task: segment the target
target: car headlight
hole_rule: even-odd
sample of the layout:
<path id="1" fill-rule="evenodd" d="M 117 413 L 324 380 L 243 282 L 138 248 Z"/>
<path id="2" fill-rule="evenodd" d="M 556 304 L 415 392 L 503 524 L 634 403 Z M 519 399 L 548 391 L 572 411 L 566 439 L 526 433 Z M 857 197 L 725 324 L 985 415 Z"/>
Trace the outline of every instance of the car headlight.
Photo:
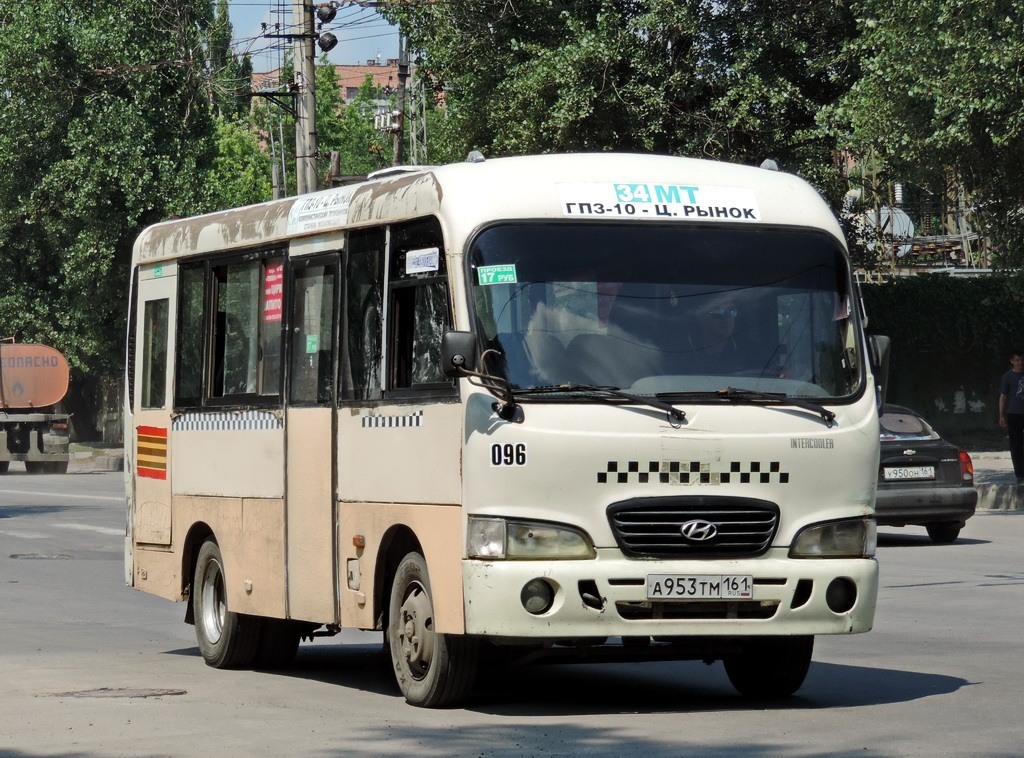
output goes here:
<path id="1" fill-rule="evenodd" d="M 516 560 L 544 559 L 549 560 L 572 559 L 593 559 L 596 554 L 591 541 L 582 531 L 568 526 L 537 522 L 510 520 L 500 518 L 471 516 L 468 520 L 467 537 L 467 553 L 470 558 L 497 560 L 503 559 Z"/>
<path id="2" fill-rule="evenodd" d="M 869 558 L 875 555 L 877 543 L 877 527 L 874 519 L 854 519 L 817 524 L 803 529 L 794 539 L 789 555 L 793 558 Z"/>

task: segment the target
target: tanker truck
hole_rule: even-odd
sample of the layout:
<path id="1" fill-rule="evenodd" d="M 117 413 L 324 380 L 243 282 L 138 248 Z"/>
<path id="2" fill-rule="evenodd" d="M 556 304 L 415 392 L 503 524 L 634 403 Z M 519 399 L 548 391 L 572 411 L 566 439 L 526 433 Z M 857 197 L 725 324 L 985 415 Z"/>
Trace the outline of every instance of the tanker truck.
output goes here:
<path id="1" fill-rule="evenodd" d="M 46 345 L 0 342 L 0 475 L 8 472 L 11 461 L 23 461 L 28 473 L 66 473 L 69 460 L 69 415 L 58 411 L 58 407 L 68 390 L 69 370 L 66 359 L 59 351 Z"/>

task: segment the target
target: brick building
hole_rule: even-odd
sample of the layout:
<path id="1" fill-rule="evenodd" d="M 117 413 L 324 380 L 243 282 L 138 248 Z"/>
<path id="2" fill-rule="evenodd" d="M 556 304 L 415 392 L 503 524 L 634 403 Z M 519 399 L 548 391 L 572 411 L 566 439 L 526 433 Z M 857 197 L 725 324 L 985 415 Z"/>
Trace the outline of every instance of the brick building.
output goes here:
<path id="1" fill-rule="evenodd" d="M 398 86 L 398 59 L 388 59 L 384 64 L 371 59 L 363 65 L 341 64 L 335 66 L 339 87 L 339 102 L 345 103 L 355 98 L 366 77 L 370 76 L 374 85 L 381 88 L 386 96 L 392 94 Z M 252 76 L 252 92 L 270 92 L 279 91 L 283 88 L 280 79 L 280 69 L 266 72 L 254 72 Z"/>

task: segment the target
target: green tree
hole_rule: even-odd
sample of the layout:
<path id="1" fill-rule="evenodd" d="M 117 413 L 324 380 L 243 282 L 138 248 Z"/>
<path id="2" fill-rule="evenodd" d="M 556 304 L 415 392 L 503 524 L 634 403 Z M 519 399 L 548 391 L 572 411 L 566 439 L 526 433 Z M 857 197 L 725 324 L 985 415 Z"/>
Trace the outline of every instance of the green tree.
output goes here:
<path id="1" fill-rule="evenodd" d="M 845 142 L 856 155 L 863 156 L 871 149 L 891 175 L 936 190 L 951 173 L 964 183 L 999 241 L 1002 264 L 1020 265 L 1024 260 L 1024 172 L 1019 171 L 1019 157 L 1024 149 L 1024 71 L 1019 64 L 1024 57 L 1024 4 L 1011 0 L 976 3 L 948 0 L 857 0 L 855 7 L 861 33 L 850 53 L 861 60 L 863 74 L 842 99 L 835 121 L 846 133 Z"/>
<path id="2" fill-rule="evenodd" d="M 512 4 L 499 0 L 471 0 L 467 3 L 395 4 L 384 11 L 390 19 L 401 21 L 414 47 L 422 52 L 435 88 L 443 92 L 448 118 L 439 136 L 443 153 L 463 155 L 473 147 L 494 154 L 595 150 L 652 151 L 714 157 L 752 164 L 773 156 L 787 169 L 802 172 L 838 200 L 844 188 L 834 158 L 835 140 L 817 125 L 818 112 L 845 92 L 857 75 L 856 60 L 843 55 L 843 47 L 856 30 L 849 1 L 801 0 L 772 1 L 650 0 L 644 3 L 600 0 L 569 4 L 532 0 Z"/>
<path id="3" fill-rule="evenodd" d="M 356 175 L 365 174 L 392 165 L 392 137 L 377 130 L 374 119 L 381 102 L 387 110 L 394 107 L 373 84 L 372 78 L 368 75 L 360 86 L 357 96 L 344 106 L 340 122 L 336 150 L 341 154 L 340 163 L 342 173 Z"/>
<path id="4" fill-rule="evenodd" d="M 66 354 L 77 380 L 88 374 L 116 373 L 122 362 L 128 264 L 134 238 L 143 226 L 171 215 L 185 215 L 200 207 L 203 174 L 213 157 L 213 129 L 205 83 L 207 72 L 202 33 L 212 20 L 208 5 L 182 0 L 93 0 L 89 4 L 38 0 L 31 3 L 4 3 L 0 13 L 0 322 L 4 335 L 52 344 Z"/>
<path id="5" fill-rule="evenodd" d="M 260 146 L 258 136 L 249 122 L 218 118 L 216 122 L 216 155 L 208 173 L 202 197 L 204 210 L 224 209 L 268 201 L 271 197 L 272 191 L 269 164 L 270 157 Z"/>
<path id="6" fill-rule="evenodd" d="M 208 56 L 208 78 L 211 106 L 218 115 L 231 118 L 243 118 L 248 115 L 250 107 L 250 84 L 252 72 L 251 59 L 247 56 L 236 56 L 232 53 L 231 44 L 233 28 L 230 22 L 228 0 L 216 0 L 215 16 L 206 33 Z"/>

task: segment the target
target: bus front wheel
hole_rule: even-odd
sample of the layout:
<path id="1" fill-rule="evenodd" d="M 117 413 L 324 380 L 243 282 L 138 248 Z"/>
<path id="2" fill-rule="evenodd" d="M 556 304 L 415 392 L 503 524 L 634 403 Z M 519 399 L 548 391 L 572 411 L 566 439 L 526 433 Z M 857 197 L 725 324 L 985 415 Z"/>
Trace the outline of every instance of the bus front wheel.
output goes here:
<path id="1" fill-rule="evenodd" d="M 740 694 L 747 697 L 768 699 L 786 697 L 797 691 L 804 682 L 812 657 L 814 636 L 795 636 L 791 637 L 775 637 L 751 638 L 745 641 L 739 653 L 727 657 L 723 660 L 729 680 Z"/>
<path id="2" fill-rule="evenodd" d="M 474 684 L 479 657 L 478 641 L 468 637 L 440 633 L 436 631 L 430 584 L 425 560 L 419 553 L 413 552 L 406 555 L 399 564 L 391 588 L 388 619 L 388 641 L 391 661 L 400 690 L 410 704 L 423 707 L 446 707 L 455 705 L 467 695 Z"/>
<path id="3" fill-rule="evenodd" d="M 199 551 L 192 588 L 193 612 L 197 639 L 202 656 L 207 664 L 215 668 L 235 668 L 249 666 L 255 658 L 260 640 L 260 619 L 232 612 L 228 608 L 223 560 L 217 543 L 212 540 L 206 540 Z"/>

